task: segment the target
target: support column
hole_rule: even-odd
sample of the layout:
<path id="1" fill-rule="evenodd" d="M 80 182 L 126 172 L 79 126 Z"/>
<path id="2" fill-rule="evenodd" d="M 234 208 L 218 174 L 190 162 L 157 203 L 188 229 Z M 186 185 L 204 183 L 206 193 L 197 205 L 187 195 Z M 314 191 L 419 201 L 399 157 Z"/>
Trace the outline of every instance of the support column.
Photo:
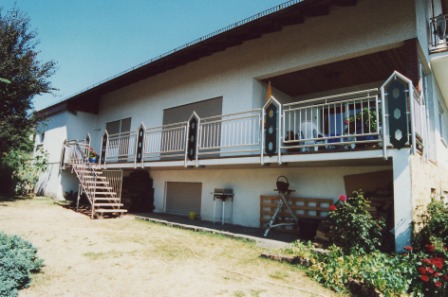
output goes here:
<path id="1" fill-rule="evenodd" d="M 394 201 L 394 226 L 395 248 L 396 252 L 402 252 L 405 245 L 410 245 L 412 234 L 412 210 L 413 212 L 411 177 L 411 169 L 409 160 L 410 156 L 410 152 L 409 149 L 403 149 L 399 150 L 394 150 L 392 159 L 393 159 Z"/>

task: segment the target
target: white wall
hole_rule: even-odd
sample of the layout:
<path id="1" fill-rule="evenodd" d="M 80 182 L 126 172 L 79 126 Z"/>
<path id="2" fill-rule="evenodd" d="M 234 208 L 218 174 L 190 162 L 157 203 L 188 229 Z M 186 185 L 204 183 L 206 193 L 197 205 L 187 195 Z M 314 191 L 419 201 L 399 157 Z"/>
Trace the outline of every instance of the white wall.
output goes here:
<path id="1" fill-rule="evenodd" d="M 165 204 L 165 182 L 202 182 L 201 219 L 213 221 L 213 197 L 211 193 L 217 188 L 232 188 L 235 194 L 233 204 L 228 203 L 226 210 L 226 222 L 236 224 L 255 227 L 259 227 L 260 201 L 260 195 L 278 195 L 275 191 L 277 177 L 284 174 L 289 180 L 291 189 L 295 189 L 293 196 L 311 198 L 332 198 L 336 200 L 340 194 L 345 193 L 343 176 L 348 175 L 391 169 L 385 166 L 375 167 L 309 167 L 295 168 L 283 167 L 279 168 L 259 167 L 251 169 L 238 169 L 202 168 L 179 170 L 159 170 L 151 169 L 150 174 L 153 179 L 156 212 L 163 212 Z M 217 219 L 219 222 L 221 208 L 220 203 L 217 207 Z"/>
<path id="2" fill-rule="evenodd" d="M 78 140 L 85 139 L 87 133 L 94 134 L 94 130 L 96 119 L 96 115 L 80 112 L 76 114 L 65 111 L 53 115 L 40 125 L 37 130 L 39 137 L 37 137 L 36 145 L 42 144 L 44 149 L 48 152 L 48 159 L 49 167 L 47 171 L 41 175 L 37 186 L 38 192 L 50 197 L 60 200 L 63 199 L 64 192 L 69 192 L 70 190 L 77 191 L 78 184 L 76 178 L 70 172 L 60 171 L 60 165 L 64 141 L 77 139 Z M 40 134 L 45 131 L 45 138 L 41 143 Z"/>
<path id="3" fill-rule="evenodd" d="M 263 106 L 265 99 L 265 86 L 255 80 L 348 58 L 395 46 L 401 41 L 416 37 L 414 3 L 410 0 L 385 1 L 361 0 L 355 7 L 334 7 L 328 16 L 307 18 L 304 24 L 285 27 L 282 31 L 265 35 L 259 39 L 249 41 L 237 46 L 139 82 L 104 96 L 101 101 L 97 128 L 104 129 L 107 122 L 132 116 L 132 129 L 136 130 L 142 121 L 148 127 L 161 126 L 164 109 L 216 97 L 223 96 L 223 114 L 237 112 Z"/>

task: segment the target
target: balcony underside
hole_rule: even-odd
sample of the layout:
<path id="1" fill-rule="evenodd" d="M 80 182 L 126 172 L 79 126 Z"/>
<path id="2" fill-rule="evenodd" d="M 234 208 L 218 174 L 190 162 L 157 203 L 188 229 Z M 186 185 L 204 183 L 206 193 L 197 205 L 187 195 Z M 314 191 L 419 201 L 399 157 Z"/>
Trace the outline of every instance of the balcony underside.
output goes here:
<path id="1" fill-rule="evenodd" d="M 217 167 L 218 168 L 255 168 L 263 166 L 317 167 L 334 166 L 332 167 L 343 166 L 386 166 L 391 164 L 392 151 L 388 150 L 387 160 L 384 157 L 383 150 L 377 147 L 375 148 L 362 148 L 350 150 L 343 149 L 335 150 L 322 150 L 317 152 L 307 153 L 284 153 L 281 157 L 275 156 L 270 157 L 266 156 L 261 157 L 260 155 L 205 158 L 200 159 L 197 161 L 189 161 L 185 162 L 183 159 L 173 160 L 164 160 L 145 162 L 138 164 L 131 162 L 122 162 L 108 163 L 106 168 L 123 169 L 146 168 L 162 169 L 203 168 Z M 264 163 L 262 166 L 262 158 Z"/>

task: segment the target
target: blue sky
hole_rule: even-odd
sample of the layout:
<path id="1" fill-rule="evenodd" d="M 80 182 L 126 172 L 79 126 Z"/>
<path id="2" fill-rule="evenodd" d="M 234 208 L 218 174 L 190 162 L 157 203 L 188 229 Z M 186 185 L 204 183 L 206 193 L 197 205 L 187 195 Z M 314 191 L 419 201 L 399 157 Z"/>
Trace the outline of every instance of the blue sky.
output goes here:
<path id="1" fill-rule="evenodd" d="M 45 95 L 34 98 L 34 106 L 38 110 L 71 96 L 93 85 L 177 47 L 262 11 L 288 1 L 285 0 L 120 0 L 0 0 L 0 7 L 3 7 L 3 14 L 16 3 L 18 8 L 29 15 L 31 27 L 37 31 L 40 43 L 37 48 L 41 52 L 39 56 L 42 61 L 53 60 L 57 62 L 57 72 L 51 79 L 53 86 L 59 89 L 54 95 Z"/>

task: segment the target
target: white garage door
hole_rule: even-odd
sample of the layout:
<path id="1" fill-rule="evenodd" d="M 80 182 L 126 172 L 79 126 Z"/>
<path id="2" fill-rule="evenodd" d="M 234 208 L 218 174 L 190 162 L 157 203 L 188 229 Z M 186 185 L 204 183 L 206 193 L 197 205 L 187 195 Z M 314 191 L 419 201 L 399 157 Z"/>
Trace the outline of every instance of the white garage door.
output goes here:
<path id="1" fill-rule="evenodd" d="M 188 215 L 190 211 L 196 212 L 197 215 L 200 216 L 201 201 L 202 183 L 176 182 L 167 182 L 166 203 L 166 212 L 171 214 Z"/>

